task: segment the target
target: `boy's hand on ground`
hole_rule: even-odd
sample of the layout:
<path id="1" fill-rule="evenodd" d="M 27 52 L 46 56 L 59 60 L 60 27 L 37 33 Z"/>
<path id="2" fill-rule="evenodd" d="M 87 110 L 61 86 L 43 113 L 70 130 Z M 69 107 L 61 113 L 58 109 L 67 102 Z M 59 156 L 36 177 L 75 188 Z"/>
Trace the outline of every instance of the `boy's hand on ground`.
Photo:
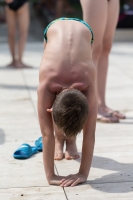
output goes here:
<path id="1" fill-rule="evenodd" d="M 76 186 L 77 184 L 86 182 L 87 178 L 82 174 L 78 173 L 77 174 L 73 174 L 68 176 L 65 178 L 61 180 L 60 185 L 62 187 L 72 186 Z"/>
<path id="2" fill-rule="evenodd" d="M 60 186 L 61 180 L 65 178 L 65 176 L 61 176 L 55 175 L 48 181 L 50 185 L 55 185 Z"/>

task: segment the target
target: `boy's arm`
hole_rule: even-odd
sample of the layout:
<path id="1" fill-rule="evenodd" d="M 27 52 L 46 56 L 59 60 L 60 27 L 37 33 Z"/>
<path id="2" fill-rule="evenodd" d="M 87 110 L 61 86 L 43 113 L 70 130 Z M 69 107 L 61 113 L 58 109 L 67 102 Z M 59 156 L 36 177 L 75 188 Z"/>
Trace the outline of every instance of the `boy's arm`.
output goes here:
<path id="1" fill-rule="evenodd" d="M 95 139 L 95 130 L 96 126 L 97 112 L 97 101 L 96 92 L 94 88 L 93 87 L 91 92 L 90 90 L 88 96 L 89 111 L 89 115 L 88 119 L 85 124 L 83 130 L 83 137 L 82 152 L 82 156 L 81 163 L 79 171 L 79 173 L 83 174 L 86 178 L 87 179 L 90 169 L 92 160 L 94 147 Z"/>
<path id="2" fill-rule="evenodd" d="M 89 116 L 84 126 L 83 131 L 83 137 L 82 152 L 82 156 L 80 168 L 78 173 L 73 175 L 70 175 L 61 181 L 61 186 L 70 186 L 68 185 L 74 186 L 78 184 L 86 181 L 90 170 L 93 154 L 95 139 L 95 132 L 97 113 L 97 104 L 96 91 L 94 86 L 92 85 L 89 89 L 87 96 L 89 108 Z"/>
<path id="3" fill-rule="evenodd" d="M 45 85 L 45 83 L 41 84 L 40 84 L 38 88 L 38 113 L 40 125 L 41 130 L 42 134 L 43 148 L 43 157 L 45 173 L 49 184 L 53 184 L 58 185 L 61 183 L 59 181 L 64 177 L 57 176 L 55 175 L 54 170 L 54 152 L 55 142 L 53 126 L 52 118 L 51 113 L 47 112 L 47 109 L 52 107 L 55 97 L 55 96 L 50 93 Z"/>

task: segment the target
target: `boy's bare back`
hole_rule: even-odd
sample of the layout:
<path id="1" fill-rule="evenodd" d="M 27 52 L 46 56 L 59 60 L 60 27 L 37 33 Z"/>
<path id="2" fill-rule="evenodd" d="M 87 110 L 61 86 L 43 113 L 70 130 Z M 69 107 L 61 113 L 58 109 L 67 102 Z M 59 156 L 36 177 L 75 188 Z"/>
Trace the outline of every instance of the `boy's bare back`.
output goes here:
<path id="1" fill-rule="evenodd" d="M 92 48 L 90 42 L 92 37 L 91 33 L 85 25 L 79 22 L 75 21 L 65 21 L 59 21 L 54 24 L 49 28 L 47 33 L 48 39 L 47 45 L 46 45 L 44 53 L 41 64 L 40 73 L 40 81 L 44 81 L 48 83 L 48 88 L 52 93 L 56 94 L 63 90 L 63 89 L 73 87 L 79 90 L 84 91 L 90 85 L 90 81 L 94 81 L 93 76 L 95 69 L 93 62 L 92 63 L 91 48 Z"/>

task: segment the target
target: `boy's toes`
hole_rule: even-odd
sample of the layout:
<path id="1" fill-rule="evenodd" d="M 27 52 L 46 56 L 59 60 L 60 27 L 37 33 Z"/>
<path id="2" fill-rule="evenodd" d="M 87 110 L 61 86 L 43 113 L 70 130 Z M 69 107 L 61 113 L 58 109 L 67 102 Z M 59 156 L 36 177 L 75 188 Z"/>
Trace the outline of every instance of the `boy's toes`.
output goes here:
<path id="1" fill-rule="evenodd" d="M 68 155 L 65 155 L 65 159 L 68 160 L 70 160 L 74 158 Z"/>
<path id="2" fill-rule="evenodd" d="M 62 160 L 63 158 L 63 153 L 59 153 L 54 156 L 54 160 Z"/>
<path id="3" fill-rule="evenodd" d="M 65 154 L 65 158 L 66 160 L 77 159 L 80 157 L 79 154 L 71 155 Z"/>

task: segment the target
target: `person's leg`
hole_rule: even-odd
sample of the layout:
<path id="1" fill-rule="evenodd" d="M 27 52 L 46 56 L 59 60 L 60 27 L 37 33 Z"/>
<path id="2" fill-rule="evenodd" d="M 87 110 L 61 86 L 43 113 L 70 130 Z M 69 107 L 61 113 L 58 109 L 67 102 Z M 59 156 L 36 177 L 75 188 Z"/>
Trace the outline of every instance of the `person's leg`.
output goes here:
<path id="1" fill-rule="evenodd" d="M 76 137 L 71 137 L 73 138 L 66 139 L 66 146 L 65 159 L 69 160 L 72 159 L 76 159 L 80 157 L 77 150 L 76 139 Z"/>
<path id="2" fill-rule="evenodd" d="M 63 150 L 64 146 L 64 142 L 66 141 L 66 148 L 65 155 L 65 159 L 69 160 L 72 159 L 76 159 L 80 157 L 77 150 L 76 141 L 76 137 L 71 138 L 67 139 L 66 140 L 65 136 L 63 136 L 62 132 L 58 129 L 56 125 L 54 123 L 55 135 L 55 150 L 54 159 L 57 160 L 62 160 L 64 156 Z"/>
<path id="3" fill-rule="evenodd" d="M 56 18 L 59 18 L 65 16 L 63 15 L 67 13 L 71 14 L 75 11 L 74 10 L 71 6 L 68 0 L 57 0 L 56 7 Z"/>
<path id="4" fill-rule="evenodd" d="M 93 59 L 96 66 L 98 69 L 98 64 L 99 58 L 101 54 L 103 41 L 103 38 L 106 26 L 107 18 L 108 5 L 107 0 L 80 0 L 83 12 L 83 17 L 84 21 L 86 21 L 91 27 L 94 33 L 94 37 L 93 52 Z"/>
<path id="5" fill-rule="evenodd" d="M 62 17 L 64 10 L 65 5 L 66 1 L 65 3 L 66 0 L 57 0 L 56 5 L 56 18 L 58 18 Z"/>
<path id="6" fill-rule="evenodd" d="M 83 19 L 91 26 L 94 33 L 94 37 L 93 54 L 93 59 L 95 64 L 97 68 L 97 87 L 98 101 L 98 105 L 101 100 L 100 101 L 99 90 L 99 84 L 101 85 L 100 81 L 102 81 L 103 80 L 99 79 L 99 70 L 102 75 L 103 72 L 106 79 L 107 73 L 107 69 L 105 69 L 105 72 L 100 69 L 99 67 L 99 63 L 102 52 L 103 46 L 104 36 L 106 28 L 108 17 L 108 1 L 106 0 L 80 0 L 82 6 L 83 14 Z M 101 115 L 101 113 L 98 113 L 98 119 L 102 120 L 104 122 L 118 122 L 118 118 L 114 116 L 110 115 L 106 116 Z M 104 88 L 106 87 L 104 86 L 103 86 Z"/>
<path id="7" fill-rule="evenodd" d="M 64 139 L 63 135 L 60 130 L 59 130 L 55 124 L 54 123 L 55 135 L 55 148 L 54 159 L 57 160 L 62 160 L 64 156 L 63 152 L 64 144 L 65 139 Z"/>
<path id="8" fill-rule="evenodd" d="M 110 0 L 108 4 L 108 14 L 106 27 L 103 40 L 103 46 L 102 50 L 98 64 L 98 94 L 99 98 L 98 107 L 98 112 L 99 114 L 105 116 L 109 114 L 107 113 L 113 112 L 113 110 L 107 107 L 106 104 L 105 96 L 106 86 L 107 73 L 108 67 L 108 59 L 112 44 L 116 26 L 117 24 L 118 17 L 119 11 L 119 0 Z M 124 118 L 124 115 L 120 113 L 116 112 L 114 112 L 112 116 L 116 116 L 118 118 Z"/>
<path id="9" fill-rule="evenodd" d="M 6 6 L 5 11 L 6 9 L 6 16 L 8 31 L 8 41 L 11 54 L 12 58 L 12 62 L 7 66 L 12 66 L 14 67 L 16 63 L 15 50 L 15 45 L 16 29 L 16 13 L 10 9 Z"/>
<path id="10" fill-rule="evenodd" d="M 0 6 L 0 22 L 2 23 L 6 22 L 5 15 L 5 6 Z"/>
<path id="11" fill-rule="evenodd" d="M 28 33 L 29 23 L 29 7 L 28 3 L 26 3 L 19 9 L 18 9 L 17 13 L 18 27 L 19 31 L 18 42 L 18 54 L 17 67 L 19 68 L 28 67 L 30 67 L 26 65 L 22 62 L 22 58 L 23 54 L 26 41 Z"/>
<path id="12" fill-rule="evenodd" d="M 71 14 L 73 14 L 75 10 L 74 9 L 71 5 L 69 1 L 70 0 L 66 0 L 66 8 L 65 9 L 66 13 Z"/>
<path id="13" fill-rule="evenodd" d="M 93 60 L 97 68 L 97 76 L 98 78 L 99 66 L 99 60 L 102 52 L 104 36 L 105 31 L 107 22 L 108 12 L 108 1 L 106 0 L 80 0 L 83 12 L 83 18 L 91 27 L 94 33 L 94 37 L 93 52 Z M 106 122 L 110 122 L 110 120 L 113 120 L 114 122 L 119 120 L 115 117 L 107 117 L 109 118 L 104 117 L 103 120 Z M 98 87 L 99 89 L 98 83 L 99 85 L 99 81 L 97 78 L 97 86 L 98 102 L 99 104 L 99 94 Z M 100 119 L 101 121 L 101 117 L 100 115 Z M 99 119 L 99 116 L 98 117 Z"/>

